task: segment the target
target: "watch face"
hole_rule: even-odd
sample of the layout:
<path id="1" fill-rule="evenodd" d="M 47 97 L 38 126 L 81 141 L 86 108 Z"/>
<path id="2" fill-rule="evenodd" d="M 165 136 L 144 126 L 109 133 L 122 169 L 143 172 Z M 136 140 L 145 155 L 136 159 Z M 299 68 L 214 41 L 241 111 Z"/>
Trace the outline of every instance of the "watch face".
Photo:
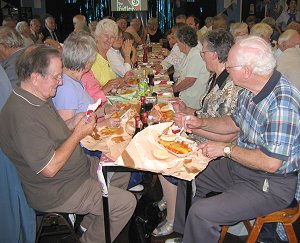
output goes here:
<path id="1" fill-rule="evenodd" d="M 227 154 L 231 152 L 231 151 L 230 147 L 225 147 L 224 149 L 224 153 Z"/>

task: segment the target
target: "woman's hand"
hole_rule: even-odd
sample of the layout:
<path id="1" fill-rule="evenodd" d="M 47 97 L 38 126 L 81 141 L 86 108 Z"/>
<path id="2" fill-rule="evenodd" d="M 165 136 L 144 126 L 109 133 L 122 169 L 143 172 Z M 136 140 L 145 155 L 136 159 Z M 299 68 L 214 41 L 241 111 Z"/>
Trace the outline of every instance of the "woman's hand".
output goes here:
<path id="1" fill-rule="evenodd" d="M 170 54 L 170 51 L 167 49 L 166 48 L 162 48 L 161 51 L 162 55 L 166 57 L 167 56 Z"/>
<path id="2" fill-rule="evenodd" d="M 228 144 L 222 142 L 218 142 L 208 141 L 208 142 L 201 144 L 198 145 L 199 148 L 202 149 L 202 154 L 207 157 L 213 159 L 215 159 L 219 157 L 224 156 L 224 146 L 225 148 Z"/>
<path id="3" fill-rule="evenodd" d="M 128 39 L 124 41 L 122 48 L 123 55 L 126 57 L 128 56 L 130 59 L 130 55 L 132 50 L 132 41 Z"/>

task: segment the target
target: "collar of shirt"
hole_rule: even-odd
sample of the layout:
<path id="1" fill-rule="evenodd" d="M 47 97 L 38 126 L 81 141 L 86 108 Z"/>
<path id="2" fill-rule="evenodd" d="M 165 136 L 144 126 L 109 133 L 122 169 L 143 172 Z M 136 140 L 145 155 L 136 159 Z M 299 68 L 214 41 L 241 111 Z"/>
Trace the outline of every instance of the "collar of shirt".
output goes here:
<path id="1" fill-rule="evenodd" d="M 19 97 L 28 103 L 33 106 L 39 107 L 47 103 L 49 103 L 49 101 L 44 101 L 40 99 L 34 95 L 27 91 L 21 88 L 19 83 L 14 89 L 13 91 L 14 95 L 18 96 Z"/>
<path id="2" fill-rule="evenodd" d="M 256 105 L 257 104 L 268 96 L 274 88 L 279 81 L 281 77 L 281 73 L 276 70 L 275 69 L 272 75 L 261 91 L 255 96 L 253 97 L 253 101 Z"/>

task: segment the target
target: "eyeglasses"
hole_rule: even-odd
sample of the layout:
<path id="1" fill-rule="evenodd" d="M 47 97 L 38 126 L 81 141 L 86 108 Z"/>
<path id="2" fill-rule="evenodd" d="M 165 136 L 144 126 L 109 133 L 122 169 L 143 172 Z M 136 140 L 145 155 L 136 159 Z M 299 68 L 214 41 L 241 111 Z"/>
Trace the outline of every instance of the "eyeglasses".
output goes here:
<path id="1" fill-rule="evenodd" d="M 228 69 L 237 68 L 241 68 L 244 66 L 242 65 L 238 65 L 228 66 L 227 62 L 226 64 L 225 62 L 225 67 L 228 71 Z"/>
<path id="2" fill-rule="evenodd" d="M 59 82 L 62 81 L 63 77 L 62 79 L 62 75 L 54 76 L 50 74 L 46 74 L 46 76 L 48 76 L 52 78 L 53 79 L 54 79 Z"/>
<path id="3" fill-rule="evenodd" d="M 215 51 L 211 51 L 207 50 L 208 51 L 200 51 L 201 58 L 202 57 L 203 57 L 205 53 L 209 52 L 213 52 Z"/>

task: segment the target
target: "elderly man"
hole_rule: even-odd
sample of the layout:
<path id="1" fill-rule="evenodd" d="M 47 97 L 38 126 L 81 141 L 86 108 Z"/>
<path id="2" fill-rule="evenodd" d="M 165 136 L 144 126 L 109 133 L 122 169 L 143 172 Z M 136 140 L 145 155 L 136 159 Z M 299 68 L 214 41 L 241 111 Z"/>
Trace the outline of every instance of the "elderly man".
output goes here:
<path id="1" fill-rule="evenodd" d="M 49 38 L 54 40 L 58 42 L 62 42 L 61 41 L 60 37 L 56 30 L 56 26 L 55 19 L 51 16 L 50 16 L 45 19 L 45 26 L 42 31 L 42 33 L 44 37 L 43 41 Z"/>
<path id="2" fill-rule="evenodd" d="M 92 132 L 96 125 L 96 118 L 95 113 L 88 117 L 83 113 L 78 114 L 66 124 L 61 118 L 53 106 L 51 97 L 55 96 L 57 87 L 62 84 L 62 62 L 60 53 L 57 49 L 43 45 L 33 45 L 25 50 L 21 55 L 17 63 L 17 72 L 21 82 L 13 91 L 2 111 L 0 117 L 0 145 L 2 149 L 15 165 L 20 176 L 25 194 L 30 206 L 37 210 L 44 211 L 54 211 L 70 213 L 87 214 L 82 223 L 87 230 L 81 237 L 81 242 L 105 242 L 103 222 L 102 195 L 101 186 L 97 179 L 97 168 L 99 163 L 98 159 L 92 158 L 85 155 L 79 143 L 81 139 Z M 134 196 L 127 191 L 114 187 L 113 182 L 109 189 L 111 233 L 113 240 L 118 235 L 131 216 L 136 204 Z"/>
<path id="3" fill-rule="evenodd" d="M 18 78 L 15 67 L 15 64 L 19 56 L 24 45 L 24 42 L 21 36 L 16 30 L 9 27 L 2 26 L 1 28 L 0 26 L 0 56 L 2 60 L 1 64 L 5 71 L 13 87 L 16 86 L 17 82 L 18 82 Z"/>
<path id="4" fill-rule="evenodd" d="M 43 36 L 40 32 L 41 24 L 39 19 L 38 19 L 35 18 L 30 21 L 30 32 L 31 30 L 30 36 L 34 43 L 42 43 Z"/>
<path id="5" fill-rule="evenodd" d="M 300 133 L 299 121 L 300 117 L 300 92 L 275 69 L 276 63 L 270 45 L 259 37 L 252 36 L 240 41 L 233 46 L 229 53 L 226 68 L 235 84 L 246 89 L 239 96 L 236 109 L 232 115 L 219 118 L 197 118 L 193 116 L 186 116 L 181 113 L 175 114 L 174 119 L 178 125 L 184 126 L 188 132 L 204 131 L 213 132 L 219 135 L 223 135 L 240 132 L 236 144 L 220 142 L 212 141 L 199 145 L 204 155 L 213 159 L 205 170 L 195 179 L 196 185 L 195 196 L 186 221 L 184 215 L 185 195 L 184 183 L 180 183 L 178 189 L 174 230 L 184 234 L 183 243 L 218 242 L 222 225 L 230 225 L 242 220 L 258 217 L 281 209 L 289 206 L 295 195 L 297 180 L 297 173 L 299 169 Z M 215 196 L 206 198 L 207 194 L 212 191 L 221 193 Z"/>
<path id="6" fill-rule="evenodd" d="M 140 44 L 142 44 L 142 39 L 139 35 L 138 33 L 141 27 L 141 23 L 140 19 L 136 18 L 135 18 L 131 20 L 130 24 L 125 31 L 126 32 L 130 33 L 133 37 L 135 41 L 135 43 L 139 45 Z"/>
<path id="7" fill-rule="evenodd" d="M 275 52 L 274 54 L 276 58 L 280 57 L 280 56 L 282 53 L 283 52 L 289 48 L 295 47 L 296 45 L 300 45 L 300 34 L 295 30 L 294 30 L 291 29 L 287 30 L 281 34 L 278 40 L 278 47 Z"/>
<path id="8" fill-rule="evenodd" d="M 87 24 L 86 17 L 84 15 L 78 14 L 79 15 L 75 15 L 73 18 L 74 32 L 78 32 L 83 31 L 89 32 L 89 30 Z"/>

